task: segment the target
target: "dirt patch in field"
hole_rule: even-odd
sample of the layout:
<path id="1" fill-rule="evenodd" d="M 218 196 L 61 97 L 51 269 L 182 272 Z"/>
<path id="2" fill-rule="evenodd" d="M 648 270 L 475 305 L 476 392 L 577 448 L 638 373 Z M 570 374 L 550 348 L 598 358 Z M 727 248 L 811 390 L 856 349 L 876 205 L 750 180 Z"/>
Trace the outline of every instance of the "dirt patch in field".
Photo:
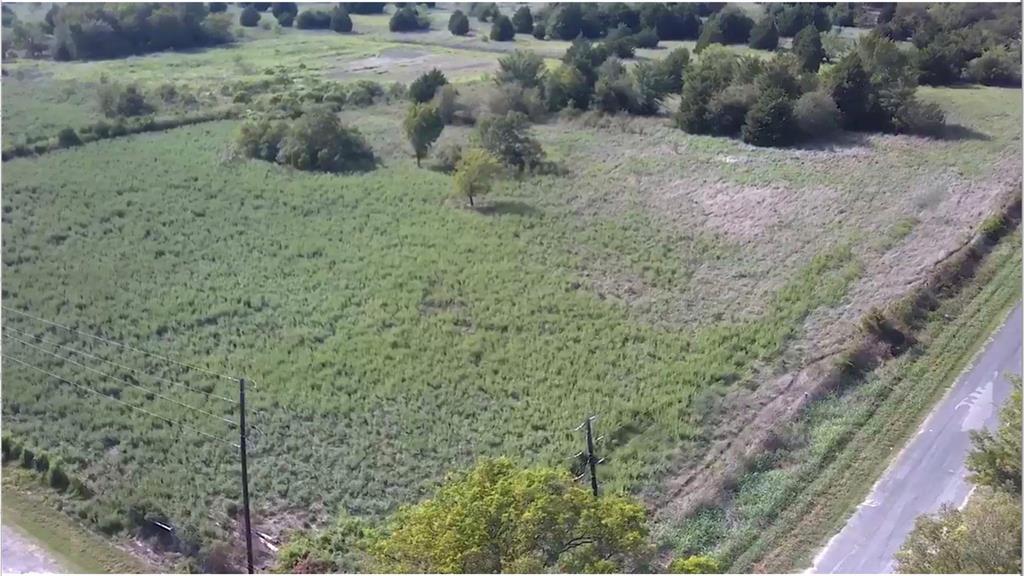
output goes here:
<path id="1" fill-rule="evenodd" d="M 437 68 L 450 77 L 485 73 L 497 68 L 496 58 L 486 58 L 460 54 L 441 54 L 414 48 L 396 47 L 385 49 L 374 55 L 339 65 L 327 73 L 330 78 L 341 80 L 386 76 L 387 80 L 409 82 L 430 69 Z"/>

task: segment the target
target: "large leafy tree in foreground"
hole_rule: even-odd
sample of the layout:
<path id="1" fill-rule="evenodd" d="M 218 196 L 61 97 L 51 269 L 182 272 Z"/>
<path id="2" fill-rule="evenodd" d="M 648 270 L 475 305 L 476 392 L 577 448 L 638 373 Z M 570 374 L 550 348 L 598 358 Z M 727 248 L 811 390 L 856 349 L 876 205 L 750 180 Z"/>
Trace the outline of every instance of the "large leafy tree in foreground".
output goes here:
<path id="1" fill-rule="evenodd" d="M 393 572 L 475 573 L 564 571 L 569 572 L 622 572 L 638 567 L 647 551 L 644 508 L 623 496 L 595 497 L 587 490 L 573 482 L 568 473 L 548 468 L 520 469 L 507 459 L 484 460 L 467 473 L 450 477 L 433 498 L 411 507 L 403 508 L 392 518 L 387 535 L 374 545 L 373 552 L 380 569 Z"/>

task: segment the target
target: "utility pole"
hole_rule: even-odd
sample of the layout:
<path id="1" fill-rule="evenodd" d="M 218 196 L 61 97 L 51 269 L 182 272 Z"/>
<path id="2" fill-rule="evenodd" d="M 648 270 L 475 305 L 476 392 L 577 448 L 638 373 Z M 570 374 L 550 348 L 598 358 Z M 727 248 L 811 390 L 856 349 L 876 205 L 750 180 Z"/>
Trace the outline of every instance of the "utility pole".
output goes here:
<path id="1" fill-rule="evenodd" d="M 581 452 L 576 456 L 584 456 L 584 460 L 589 471 L 591 487 L 594 496 L 597 497 L 599 488 L 596 470 L 596 465 L 604 462 L 604 458 L 599 459 L 595 453 L 595 440 L 593 436 L 593 430 L 592 423 L 598 416 L 591 416 L 586 419 L 584 423 L 577 427 L 576 432 L 585 427 L 586 435 L 586 453 Z"/>
<path id="2" fill-rule="evenodd" d="M 240 414 L 239 418 L 240 430 L 241 471 L 242 479 L 242 489 L 244 512 L 247 563 L 248 573 L 254 574 L 254 566 L 251 526 L 249 492 L 248 487 L 247 462 L 247 451 L 246 444 L 247 430 L 245 420 L 245 379 L 239 379 L 239 392 Z"/>

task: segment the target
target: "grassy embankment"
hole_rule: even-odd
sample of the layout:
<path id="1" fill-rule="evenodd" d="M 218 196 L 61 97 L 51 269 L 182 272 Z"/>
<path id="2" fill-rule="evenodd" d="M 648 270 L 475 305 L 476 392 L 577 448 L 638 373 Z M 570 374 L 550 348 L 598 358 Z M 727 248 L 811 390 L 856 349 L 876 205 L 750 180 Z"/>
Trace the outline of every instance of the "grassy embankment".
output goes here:
<path id="1" fill-rule="evenodd" d="M 37 475 L 11 465 L 4 467 L 3 474 L 2 511 L 5 525 L 11 526 L 42 544 L 46 552 L 70 572 L 91 573 L 149 573 L 159 571 L 115 545 L 111 540 L 98 536 L 55 508 L 55 502 L 49 488 L 41 483 Z"/>

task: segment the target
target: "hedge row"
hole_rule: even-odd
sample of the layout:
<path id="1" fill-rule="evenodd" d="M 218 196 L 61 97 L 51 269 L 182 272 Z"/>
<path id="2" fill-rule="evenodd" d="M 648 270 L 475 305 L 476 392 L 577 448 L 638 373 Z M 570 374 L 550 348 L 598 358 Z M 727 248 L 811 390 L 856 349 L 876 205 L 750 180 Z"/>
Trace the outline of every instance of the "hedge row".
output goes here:
<path id="1" fill-rule="evenodd" d="M 78 478 L 68 474 L 60 460 L 41 450 L 34 450 L 21 442 L 9 436 L 3 436 L 0 440 L 2 447 L 2 463 L 14 462 L 23 468 L 35 471 L 41 475 L 50 486 L 60 492 L 69 492 L 81 498 L 91 498 L 93 494 L 85 484 Z"/>
<path id="2" fill-rule="evenodd" d="M 5 148 L 0 155 L 4 161 L 16 158 L 43 154 L 57 150 L 69 148 L 95 141 L 141 133 L 166 130 L 183 126 L 236 117 L 238 112 L 233 108 L 220 109 L 170 117 L 149 116 L 130 121 L 119 120 L 112 122 L 102 120 L 84 127 L 77 131 L 70 127 L 62 129 L 57 136 L 31 145 L 21 144 Z"/>

